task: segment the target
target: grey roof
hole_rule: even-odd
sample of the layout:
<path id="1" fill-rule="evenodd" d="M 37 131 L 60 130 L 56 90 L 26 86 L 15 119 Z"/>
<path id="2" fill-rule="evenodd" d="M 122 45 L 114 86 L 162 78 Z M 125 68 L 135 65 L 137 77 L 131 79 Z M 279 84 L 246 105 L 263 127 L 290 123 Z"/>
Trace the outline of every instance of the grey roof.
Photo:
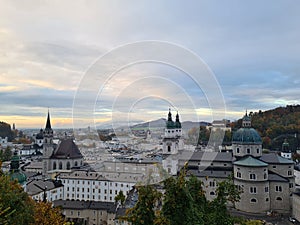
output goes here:
<path id="1" fill-rule="evenodd" d="M 26 191 L 30 196 L 35 195 L 40 193 L 43 192 L 43 189 L 50 190 L 54 189 L 62 185 L 58 183 L 55 183 L 55 181 L 49 180 L 33 180 L 29 182 L 28 182 L 26 186 Z"/>
<path id="2" fill-rule="evenodd" d="M 249 156 L 245 157 L 239 160 L 234 162 L 234 165 L 244 166 L 253 167 L 264 167 L 268 166 L 268 164 L 252 157 L 253 156 Z"/>
<path id="3" fill-rule="evenodd" d="M 189 169 L 188 174 L 192 174 L 196 176 L 197 177 L 204 177 L 221 178 L 226 178 L 232 174 L 232 170 L 206 170 L 202 171 L 196 170 L 190 170 Z"/>
<path id="4" fill-rule="evenodd" d="M 70 200 L 56 200 L 53 202 L 55 207 L 60 206 L 64 209 L 86 209 L 101 210 L 105 210 L 109 212 L 114 213 L 116 210 L 117 205 L 115 203 L 111 202 L 104 202 L 98 201 L 100 202 L 92 201 L 88 201 Z"/>
<path id="5" fill-rule="evenodd" d="M 275 173 L 269 173 L 268 178 L 269 181 L 284 182 L 289 182 L 289 180 Z"/>
<path id="6" fill-rule="evenodd" d="M 252 144 L 262 144 L 262 140 L 260 136 L 255 129 L 251 128 L 240 128 L 234 133 L 232 139 L 232 143 Z"/>
<path id="7" fill-rule="evenodd" d="M 194 152 L 189 161 L 208 161 L 206 160 L 213 161 L 228 162 L 232 162 L 233 158 L 232 153 L 226 152 L 209 152 L 197 151 L 199 152 Z"/>
<path id="8" fill-rule="evenodd" d="M 62 159 L 68 159 L 66 158 L 74 159 L 83 158 L 83 157 L 77 146 L 72 139 L 63 139 L 61 141 L 51 157 L 51 158 Z"/>
<path id="9" fill-rule="evenodd" d="M 279 154 L 273 153 L 267 153 L 269 154 L 264 154 L 260 157 L 260 161 L 261 160 L 267 163 L 272 164 L 293 164 L 295 163 L 291 160 L 290 160 L 278 155 Z"/>

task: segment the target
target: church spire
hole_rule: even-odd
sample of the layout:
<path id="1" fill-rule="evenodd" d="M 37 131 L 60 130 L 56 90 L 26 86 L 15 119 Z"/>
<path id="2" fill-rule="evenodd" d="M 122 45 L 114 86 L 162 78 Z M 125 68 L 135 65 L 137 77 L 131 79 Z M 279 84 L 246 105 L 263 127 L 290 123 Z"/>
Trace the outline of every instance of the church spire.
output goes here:
<path id="1" fill-rule="evenodd" d="M 172 121 L 172 117 L 171 110 L 169 107 L 168 120 L 168 121 Z"/>
<path id="2" fill-rule="evenodd" d="M 48 113 L 46 125 L 46 129 L 51 129 L 50 115 L 49 110 L 48 108 Z"/>

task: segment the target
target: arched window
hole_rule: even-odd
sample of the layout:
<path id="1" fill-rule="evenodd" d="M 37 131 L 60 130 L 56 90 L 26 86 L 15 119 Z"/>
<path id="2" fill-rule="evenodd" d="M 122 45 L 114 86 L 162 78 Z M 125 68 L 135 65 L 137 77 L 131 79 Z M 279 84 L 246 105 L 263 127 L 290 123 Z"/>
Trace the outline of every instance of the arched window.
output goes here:
<path id="1" fill-rule="evenodd" d="M 171 146 L 168 145 L 168 152 L 171 152 Z"/>
<path id="2" fill-rule="evenodd" d="M 70 170 L 70 162 L 67 162 L 67 170 Z"/>
<path id="3" fill-rule="evenodd" d="M 56 162 L 53 162 L 53 170 L 56 170 Z"/>
<path id="4" fill-rule="evenodd" d="M 77 161 L 75 161 L 75 167 L 79 166 L 78 165 Z"/>
<path id="5" fill-rule="evenodd" d="M 254 198 L 253 197 L 250 201 L 253 203 L 256 203 L 258 201 Z"/>
<path id="6" fill-rule="evenodd" d="M 211 193 L 210 191 L 210 195 L 214 195 L 216 194 L 212 191 Z"/>
<path id="7" fill-rule="evenodd" d="M 282 201 L 282 198 L 281 197 L 277 197 L 276 200 L 278 201 Z"/>
<path id="8" fill-rule="evenodd" d="M 59 169 L 62 170 L 62 162 L 59 162 Z"/>

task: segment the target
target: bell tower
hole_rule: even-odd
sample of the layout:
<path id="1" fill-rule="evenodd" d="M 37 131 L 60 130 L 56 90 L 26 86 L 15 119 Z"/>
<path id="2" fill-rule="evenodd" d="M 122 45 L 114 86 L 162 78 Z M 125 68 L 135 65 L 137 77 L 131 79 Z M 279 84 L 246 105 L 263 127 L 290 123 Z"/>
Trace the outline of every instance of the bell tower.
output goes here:
<path id="1" fill-rule="evenodd" d="M 181 139 L 182 134 L 182 130 L 178 112 L 177 112 L 175 121 L 172 120 L 172 114 L 170 109 L 169 108 L 168 118 L 166 124 L 165 132 L 163 140 L 163 167 L 168 173 L 172 175 L 176 175 L 177 174 L 178 162 L 178 154 L 180 150 L 183 150 L 184 146 L 183 142 Z"/>
<path id="2" fill-rule="evenodd" d="M 43 177 L 45 178 L 47 175 L 47 170 L 48 172 L 51 168 L 50 167 L 50 158 L 53 153 L 54 148 L 53 147 L 53 131 L 51 127 L 50 116 L 49 109 L 46 123 L 46 126 L 43 132 L 44 137 L 43 144 Z"/>

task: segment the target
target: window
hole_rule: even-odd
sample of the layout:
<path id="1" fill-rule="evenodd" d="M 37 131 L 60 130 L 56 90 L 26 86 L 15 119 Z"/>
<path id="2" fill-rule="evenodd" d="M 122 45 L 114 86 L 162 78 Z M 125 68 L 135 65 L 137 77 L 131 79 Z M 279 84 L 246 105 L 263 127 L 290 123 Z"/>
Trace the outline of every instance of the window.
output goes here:
<path id="1" fill-rule="evenodd" d="M 210 181 L 210 187 L 215 187 L 215 182 L 214 181 Z"/>
<path id="2" fill-rule="evenodd" d="M 53 165 L 53 170 L 56 170 L 56 162 L 54 162 Z"/>
<path id="3" fill-rule="evenodd" d="M 257 153 L 258 155 L 260 151 L 258 150 L 260 149 L 257 149 Z"/>
<path id="4" fill-rule="evenodd" d="M 59 162 L 59 169 L 62 170 L 62 162 Z"/>
<path id="5" fill-rule="evenodd" d="M 266 202 L 270 201 L 269 200 L 269 198 L 266 198 Z"/>
<path id="6" fill-rule="evenodd" d="M 265 192 L 269 192 L 269 187 L 265 187 Z"/>
<path id="7" fill-rule="evenodd" d="M 274 170 L 276 167 L 274 164 L 273 166 Z"/>
<path id="8" fill-rule="evenodd" d="M 237 177 L 240 178 L 241 178 L 241 173 L 239 172 L 237 172 Z"/>
<path id="9" fill-rule="evenodd" d="M 256 187 L 250 187 L 250 193 L 252 194 L 256 194 Z"/>
<path id="10" fill-rule="evenodd" d="M 290 170 L 288 170 L 288 176 L 291 176 L 292 175 L 292 171 Z"/>
<path id="11" fill-rule="evenodd" d="M 276 186 L 275 189 L 276 192 L 282 192 L 282 187 L 280 186 Z"/>
<path id="12" fill-rule="evenodd" d="M 240 153 L 240 149 L 238 147 L 236 150 L 237 153 Z"/>
<path id="13" fill-rule="evenodd" d="M 293 188 L 293 183 L 289 183 L 289 188 Z"/>
<path id="14" fill-rule="evenodd" d="M 70 162 L 67 162 L 67 170 L 70 170 Z"/>
<path id="15" fill-rule="evenodd" d="M 250 201 L 252 202 L 250 203 L 256 203 L 258 201 L 254 198 L 253 197 Z"/>
<path id="16" fill-rule="evenodd" d="M 168 146 L 168 150 L 167 148 L 168 152 L 171 152 L 171 146 Z"/>
<path id="17" fill-rule="evenodd" d="M 267 174 L 265 172 L 264 177 L 264 179 L 267 179 Z"/>
<path id="18" fill-rule="evenodd" d="M 277 197 L 276 200 L 278 201 L 282 201 L 282 198 L 281 197 Z"/>
<path id="19" fill-rule="evenodd" d="M 212 191 L 211 193 L 210 191 L 210 195 L 214 195 L 216 194 Z"/>
<path id="20" fill-rule="evenodd" d="M 256 180 L 256 174 L 250 174 L 250 180 Z"/>
<path id="21" fill-rule="evenodd" d="M 247 154 L 250 154 L 250 149 L 248 147 L 247 152 Z"/>

